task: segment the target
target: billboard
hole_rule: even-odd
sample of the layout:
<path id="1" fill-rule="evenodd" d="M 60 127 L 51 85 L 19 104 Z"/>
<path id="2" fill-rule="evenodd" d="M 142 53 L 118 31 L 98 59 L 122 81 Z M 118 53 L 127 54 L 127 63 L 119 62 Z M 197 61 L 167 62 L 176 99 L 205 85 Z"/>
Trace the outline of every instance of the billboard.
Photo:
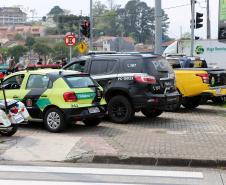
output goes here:
<path id="1" fill-rule="evenodd" d="M 219 20 L 218 39 L 220 40 L 225 40 L 226 38 L 226 0 L 219 0 Z"/>

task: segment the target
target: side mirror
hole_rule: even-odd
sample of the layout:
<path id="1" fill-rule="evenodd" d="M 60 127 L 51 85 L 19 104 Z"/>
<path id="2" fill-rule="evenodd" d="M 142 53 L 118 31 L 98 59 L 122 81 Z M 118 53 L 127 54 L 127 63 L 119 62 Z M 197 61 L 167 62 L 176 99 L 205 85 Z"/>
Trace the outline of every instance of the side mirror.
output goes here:
<path id="1" fill-rule="evenodd" d="M 3 75 L 5 74 L 0 72 L 0 80 L 3 80 L 5 75 Z"/>

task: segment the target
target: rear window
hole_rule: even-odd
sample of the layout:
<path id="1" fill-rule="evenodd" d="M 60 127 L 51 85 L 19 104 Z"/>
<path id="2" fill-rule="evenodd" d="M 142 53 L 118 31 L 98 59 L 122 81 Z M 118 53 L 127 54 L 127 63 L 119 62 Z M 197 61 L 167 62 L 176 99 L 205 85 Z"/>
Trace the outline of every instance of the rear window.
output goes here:
<path id="1" fill-rule="evenodd" d="M 64 77 L 66 82 L 69 86 L 71 88 L 85 88 L 89 86 L 93 86 L 96 85 L 92 79 L 88 76 L 80 76 L 82 77 L 74 76 L 68 76 Z"/>
<path id="2" fill-rule="evenodd" d="M 144 61 L 145 68 L 147 71 L 147 73 L 151 74 L 155 74 L 163 72 L 163 73 L 167 72 L 169 73 L 173 73 L 173 69 L 170 65 L 166 59 L 162 58 L 145 58 Z"/>

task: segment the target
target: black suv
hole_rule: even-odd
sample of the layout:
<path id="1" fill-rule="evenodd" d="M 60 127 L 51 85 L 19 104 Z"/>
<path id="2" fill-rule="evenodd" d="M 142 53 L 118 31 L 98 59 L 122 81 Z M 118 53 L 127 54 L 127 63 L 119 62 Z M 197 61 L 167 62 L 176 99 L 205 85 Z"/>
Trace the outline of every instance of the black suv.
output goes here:
<path id="1" fill-rule="evenodd" d="M 165 59 L 160 56 L 145 54 L 147 55 L 137 54 L 105 54 L 101 55 L 95 55 L 87 56 L 76 59 L 72 62 L 63 67 L 67 70 L 74 70 L 91 74 L 91 76 L 105 89 L 105 97 L 108 104 L 107 109 L 110 120 L 117 123 L 127 123 L 132 119 L 135 113 L 140 111 L 147 117 L 158 117 L 163 111 L 170 110 L 174 110 L 178 103 L 180 96 L 175 87 L 175 76 L 173 70 Z"/>

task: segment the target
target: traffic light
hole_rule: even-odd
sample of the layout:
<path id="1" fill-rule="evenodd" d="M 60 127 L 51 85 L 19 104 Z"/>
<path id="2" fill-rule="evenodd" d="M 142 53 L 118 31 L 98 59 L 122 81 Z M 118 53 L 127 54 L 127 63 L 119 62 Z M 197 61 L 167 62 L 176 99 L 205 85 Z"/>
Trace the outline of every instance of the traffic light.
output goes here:
<path id="1" fill-rule="evenodd" d="M 46 16 L 43 16 L 42 19 L 43 22 L 46 22 L 47 18 Z"/>
<path id="2" fill-rule="evenodd" d="M 81 26 L 81 29 L 80 30 L 82 35 L 88 38 L 90 37 L 90 22 L 88 21 L 84 21 Z"/>
<path id="3" fill-rule="evenodd" d="M 199 40 L 200 38 L 201 37 L 195 36 L 195 40 Z"/>
<path id="4" fill-rule="evenodd" d="M 196 15 L 195 28 L 198 29 L 203 27 L 203 13 L 198 13 L 197 11 Z"/>

